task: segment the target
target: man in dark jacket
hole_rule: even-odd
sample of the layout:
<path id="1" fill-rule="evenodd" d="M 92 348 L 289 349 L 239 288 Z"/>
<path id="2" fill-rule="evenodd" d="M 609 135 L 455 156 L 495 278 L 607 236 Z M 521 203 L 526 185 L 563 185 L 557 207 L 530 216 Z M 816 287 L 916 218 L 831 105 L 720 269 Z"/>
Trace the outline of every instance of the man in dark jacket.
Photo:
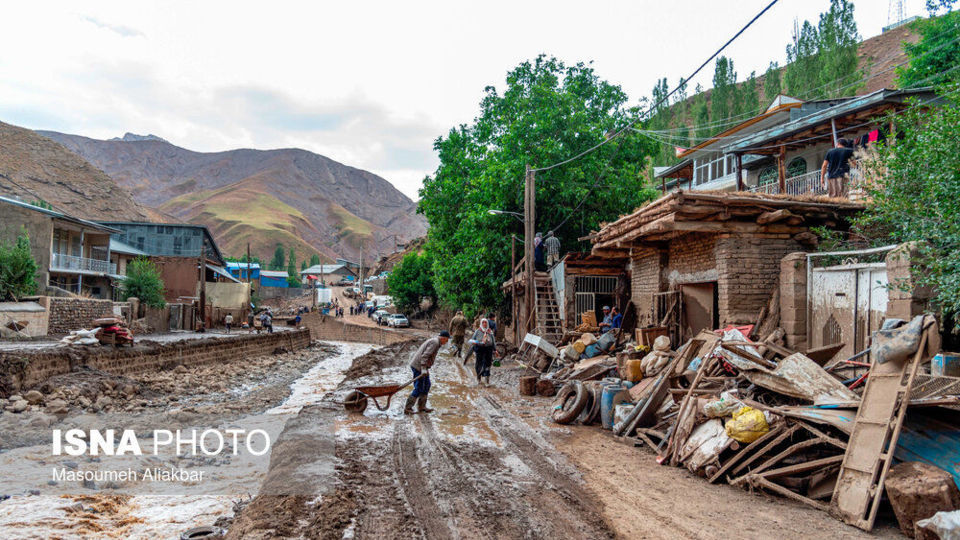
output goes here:
<path id="1" fill-rule="evenodd" d="M 468 323 L 463 315 L 462 311 L 458 310 L 455 316 L 450 323 L 449 331 L 452 337 L 453 344 L 456 349 L 456 355 L 458 358 L 461 356 L 464 342 L 465 335 Z"/>
<path id="2" fill-rule="evenodd" d="M 450 333 L 444 330 L 436 337 L 428 339 L 422 344 L 413 356 L 409 365 L 415 378 L 413 390 L 405 403 L 404 414 L 412 414 L 414 404 L 418 404 L 418 412 L 425 413 L 434 412 L 426 405 L 431 384 L 429 372 L 435 361 L 439 349 L 449 341 Z"/>

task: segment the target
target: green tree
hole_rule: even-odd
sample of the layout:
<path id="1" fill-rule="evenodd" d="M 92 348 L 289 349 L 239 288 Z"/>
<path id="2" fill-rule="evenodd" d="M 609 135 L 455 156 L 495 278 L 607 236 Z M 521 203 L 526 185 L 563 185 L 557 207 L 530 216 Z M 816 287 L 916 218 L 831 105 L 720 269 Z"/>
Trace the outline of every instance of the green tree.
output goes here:
<path id="1" fill-rule="evenodd" d="M 922 255 L 926 271 L 917 276 L 920 285 L 932 286 L 936 293 L 935 300 L 944 313 L 956 317 L 960 312 L 960 139 L 955 126 L 960 125 L 960 85 L 942 93 L 948 104 L 932 109 L 912 108 L 896 119 L 897 138 L 890 138 L 891 145 L 879 148 L 878 158 L 864 163 L 869 178 L 876 179 L 866 186 L 871 200 L 866 210 L 854 223 L 861 234 L 880 244 L 919 241 L 923 242 Z"/>
<path id="2" fill-rule="evenodd" d="M 277 244 L 274 254 L 273 258 L 270 263 L 269 268 L 270 270 L 279 271 L 285 269 L 285 252 L 284 248 L 282 244 Z"/>
<path id="3" fill-rule="evenodd" d="M 303 271 L 307 269 L 308 267 L 307 261 L 305 260 L 301 262 L 301 271 Z"/>
<path id="4" fill-rule="evenodd" d="M 960 64 L 960 12 L 950 12 L 942 16 L 915 22 L 914 27 L 921 37 L 916 44 L 905 43 L 904 48 L 910 63 L 897 69 L 897 85 L 902 88 L 916 86 L 939 85 L 960 78 L 960 72 L 957 68 Z"/>
<path id="5" fill-rule="evenodd" d="M 737 74 L 734 70 L 733 60 L 721 55 L 716 61 L 713 79 L 713 87 L 710 100 L 711 104 L 711 119 L 715 122 L 725 120 L 734 115 L 738 107 L 738 99 Z"/>
<path id="6" fill-rule="evenodd" d="M 831 0 L 830 9 L 821 14 L 816 27 L 808 21 L 794 31 L 793 42 L 787 46 L 787 63 L 783 81 L 790 95 L 807 99 L 850 96 L 855 94 L 863 74 L 857 69 L 858 63 L 857 54 L 860 38 L 854 16 L 854 4 L 849 0 Z"/>
<path id="7" fill-rule="evenodd" d="M 769 105 L 778 95 L 782 93 L 781 78 L 780 68 L 777 62 L 771 62 L 764 75 L 764 85 L 763 85 L 765 105 Z"/>
<path id="8" fill-rule="evenodd" d="M 389 293 L 400 310 L 407 313 L 411 313 L 419 310 L 420 302 L 424 297 L 436 301 L 436 292 L 433 280 L 433 271 L 434 261 L 429 253 L 409 253 L 396 265 L 388 276 L 386 282 Z"/>
<path id="9" fill-rule="evenodd" d="M 287 270 L 289 276 L 295 277 L 297 276 L 296 261 L 295 251 L 292 246 L 289 250 L 288 262 L 286 270 Z"/>
<path id="10" fill-rule="evenodd" d="M 313 254 L 310 259 L 310 261 L 309 265 L 312 266 L 320 265 L 322 263 L 318 254 Z"/>
<path id="11" fill-rule="evenodd" d="M 509 275 L 511 234 L 521 234 L 521 225 L 509 216 L 487 214 L 490 208 L 517 212 L 523 208 L 524 165 L 541 166 L 556 163 L 592 147 L 633 118 L 637 111 L 626 109 L 627 95 L 617 86 L 601 80 L 591 67 L 581 63 L 569 66 L 554 58 L 543 56 L 522 63 L 508 74 L 504 93 L 487 86 L 479 114 L 471 125 L 459 125 L 433 144 L 441 162 L 433 175 L 425 178 L 418 210 L 430 221 L 427 249 L 433 259 L 434 283 L 441 302 L 470 310 L 501 305 L 504 299 L 499 286 Z M 643 177 L 644 157 L 657 152 L 653 142 L 637 133 L 629 132 L 571 163 L 537 174 L 537 231 L 555 230 L 565 250 L 589 249 L 579 244 L 577 238 L 653 197 L 656 192 L 647 186 Z"/>
<path id="12" fill-rule="evenodd" d="M 164 284 L 156 267 L 150 260 L 144 257 L 138 257 L 127 265 L 126 276 L 123 281 L 121 293 L 125 300 L 135 296 L 145 305 L 159 308 L 165 306 L 164 291 Z"/>
<path id="13" fill-rule="evenodd" d="M 926 0 L 925 4 L 929 15 L 932 17 L 936 15 L 939 11 L 944 10 L 951 10 L 953 6 L 956 2 L 956 0 Z"/>
<path id="14" fill-rule="evenodd" d="M 747 79 L 739 90 L 737 105 L 736 115 L 744 115 L 751 116 L 757 113 L 760 102 L 755 72 L 751 72 Z"/>
<path id="15" fill-rule="evenodd" d="M 297 276 L 292 275 L 288 275 L 286 279 L 289 288 L 302 288 L 302 284 L 300 278 Z"/>
<path id="16" fill-rule="evenodd" d="M 696 142 L 700 142 L 711 136 L 713 131 L 709 125 L 710 119 L 710 111 L 702 87 L 698 84 L 695 92 L 693 109 L 694 125 L 694 130 Z"/>
<path id="17" fill-rule="evenodd" d="M 19 299 L 36 293 L 38 286 L 36 279 L 38 266 L 31 253 L 29 236 L 25 228 L 21 226 L 21 231 L 15 242 L 10 245 L 0 240 L 0 301 L 19 301 Z"/>

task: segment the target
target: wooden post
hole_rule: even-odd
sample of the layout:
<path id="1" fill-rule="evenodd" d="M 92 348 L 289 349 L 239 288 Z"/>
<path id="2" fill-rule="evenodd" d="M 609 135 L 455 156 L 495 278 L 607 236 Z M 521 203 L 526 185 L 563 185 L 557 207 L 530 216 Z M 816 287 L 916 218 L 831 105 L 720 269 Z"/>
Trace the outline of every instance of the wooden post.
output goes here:
<path id="1" fill-rule="evenodd" d="M 525 331 L 530 332 L 534 326 L 533 315 L 536 308 L 535 303 L 536 292 L 534 278 L 535 267 L 534 250 L 535 220 L 535 174 L 527 163 L 526 168 L 525 183 L 524 225 L 525 233 L 525 270 L 526 274 L 525 297 L 526 312 L 524 318 L 526 322 Z"/>
<path id="2" fill-rule="evenodd" d="M 785 160 L 785 146 L 780 146 L 777 158 L 778 180 L 779 192 L 782 194 L 786 192 L 785 179 L 786 181 Z"/>
<path id="3" fill-rule="evenodd" d="M 205 332 L 206 327 L 205 308 L 206 303 L 205 290 L 205 261 L 203 244 L 201 242 L 201 250 L 198 257 L 199 267 L 199 278 L 200 282 L 199 293 L 199 310 L 201 323 L 201 327 Z"/>
<path id="4" fill-rule="evenodd" d="M 831 123 L 832 135 L 833 145 L 835 148 L 838 144 L 838 139 L 835 120 L 834 118 L 831 118 Z"/>
<path id="5" fill-rule="evenodd" d="M 736 158 L 736 165 L 737 187 L 737 191 L 743 191 L 744 185 L 743 186 L 742 169 L 742 155 L 739 153 L 735 154 Z"/>
<path id="6" fill-rule="evenodd" d="M 247 284 L 251 283 L 251 262 L 250 245 L 248 241 L 247 246 Z"/>
<path id="7" fill-rule="evenodd" d="M 520 323 L 518 319 L 517 306 L 516 273 L 515 275 L 516 261 L 516 236 L 511 234 L 511 288 L 511 296 L 512 318 L 514 329 L 514 341 L 515 345 L 519 345 L 519 327 Z"/>

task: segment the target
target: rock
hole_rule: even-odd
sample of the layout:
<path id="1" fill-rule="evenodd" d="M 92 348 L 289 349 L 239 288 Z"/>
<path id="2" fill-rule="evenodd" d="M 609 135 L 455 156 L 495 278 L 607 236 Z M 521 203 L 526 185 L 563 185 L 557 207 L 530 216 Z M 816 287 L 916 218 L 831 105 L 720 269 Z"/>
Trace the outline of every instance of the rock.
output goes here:
<path id="1" fill-rule="evenodd" d="M 95 490 L 97 489 L 96 485 L 94 481 L 90 479 L 85 479 L 82 483 L 82 487 L 87 488 L 85 489 Z"/>
<path id="2" fill-rule="evenodd" d="M 12 403 L 19 401 L 23 399 L 22 396 L 18 395 L 13 395 L 7 400 L 10 401 Z"/>
<path id="3" fill-rule="evenodd" d="M 84 396 L 80 396 L 77 401 L 78 405 L 84 408 L 89 408 L 92 404 L 91 400 Z"/>
<path id="4" fill-rule="evenodd" d="M 188 372 L 187 368 L 181 364 L 175 367 L 173 371 L 178 374 L 183 374 Z"/>
<path id="5" fill-rule="evenodd" d="M 26 401 L 31 404 L 39 404 L 44 401 L 44 397 L 42 393 L 36 390 L 30 390 L 23 396 Z"/>
<path id="6" fill-rule="evenodd" d="M 916 521 L 929 518 L 939 511 L 948 511 L 960 508 L 960 492 L 949 473 L 937 467 L 922 462 L 905 462 L 892 467 L 885 481 L 885 487 L 902 532 L 909 537 L 914 538 Z"/>
<path id="7" fill-rule="evenodd" d="M 97 410 L 104 410 L 109 407 L 113 404 L 113 399 L 107 396 L 103 395 L 104 396 L 100 396 L 94 404 L 94 408 Z"/>
<path id="8" fill-rule="evenodd" d="M 22 399 L 12 404 L 10 410 L 14 413 L 20 413 L 24 411 L 28 408 L 29 403 L 26 400 Z"/>
<path id="9" fill-rule="evenodd" d="M 75 469 L 78 467 L 78 463 L 74 461 L 63 461 L 63 466 L 69 469 Z"/>
<path id="10" fill-rule="evenodd" d="M 131 397 L 136 394 L 136 387 L 131 384 L 128 384 L 123 387 L 122 392 L 125 396 L 130 397 Z"/>
<path id="11" fill-rule="evenodd" d="M 67 414 L 69 411 L 69 406 L 67 402 L 61 399 L 57 399 L 52 401 L 48 403 L 46 408 L 46 412 L 53 415 Z"/>
<path id="12" fill-rule="evenodd" d="M 29 426 L 40 427 L 48 427 L 52 425 L 58 421 L 57 417 L 52 414 L 39 413 L 29 421 Z M 48 413 L 49 411 L 49 405 L 48 407 Z"/>

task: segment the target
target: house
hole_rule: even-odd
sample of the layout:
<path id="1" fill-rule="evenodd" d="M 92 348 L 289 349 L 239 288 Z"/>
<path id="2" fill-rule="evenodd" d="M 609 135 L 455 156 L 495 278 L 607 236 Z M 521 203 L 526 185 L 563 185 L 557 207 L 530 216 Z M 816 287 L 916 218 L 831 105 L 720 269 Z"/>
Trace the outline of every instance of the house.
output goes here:
<path id="1" fill-rule="evenodd" d="M 61 212 L 5 197 L 0 198 L 0 240 L 9 243 L 15 242 L 21 231 L 25 229 L 30 238 L 32 254 L 38 266 L 37 280 L 42 292 L 47 285 L 78 294 L 84 294 L 95 298 L 112 299 L 114 283 L 121 278 L 117 271 L 117 265 L 111 261 L 110 236 L 118 231 L 112 227 L 67 215 Z"/>
<path id="2" fill-rule="evenodd" d="M 820 172 L 825 155 L 840 137 L 851 139 L 862 149 L 885 137 L 888 131 L 883 124 L 885 115 L 909 107 L 913 101 L 934 106 L 940 101 L 931 88 L 897 90 L 883 89 L 866 95 L 804 102 L 780 95 L 763 114 L 753 117 L 709 138 L 696 146 L 679 152 L 680 162 L 670 167 L 656 167 L 654 177 L 659 179 L 664 192 L 685 187 L 692 190 L 751 191 L 772 194 L 780 193 L 796 195 L 825 193 L 825 186 L 821 185 Z M 860 175 L 855 167 L 850 175 L 855 181 Z"/>
<path id="3" fill-rule="evenodd" d="M 343 278 L 352 278 L 356 279 L 357 273 L 346 264 L 337 264 L 315 265 L 299 272 L 303 284 L 307 284 L 309 280 L 308 276 L 313 276 L 322 283 L 330 283 L 338 281 Z"/>
<path id="4" fill-rule="evenodd" d="M 116 267 L 118 275 L 125 276 L 127 267 L 130 261 L 138 257 L 146 257 L 147 253 L 132 247 L 112 237 L 109 242 L 110 248 L 110 260 Z"/>
<path id="5" fill-rule="evenodd" d="M 838 100 L 808 102 L 792 112 L 790 121 L 724 143 L 723 152 L 727 155 L 737 157 L 751 156 L 750 166 L 746 167 L 742 188 L 751 191 L 774 194 L 778 193 L 797 194 L 825 192 L 820 176 L 821 166 L 828 151 L 835 146 L 835 138 L 845 138 L 853 140 L 857 149 L 864 150 L 873 142 L 884 139 L 889 133 L 885 115 L 910 107 L 912 102 L 933 107 L 942 101 L 931 88 L 897 90 L 882 89 L 866 95 Z M 861 175 L 855 167 L 851 172 L 852 179 L 857 180 Z"/>
<path id="6" fill-rule="evenodd" d="M 289 275 L 287 271 L 277 271 L 261 270 L 259 273 L 260 278 L 259 282 L 261 287 L 276 287 L 285 288 L 289 287 L 287 279 Z"/>
<path id="7" fill-rule="evenodd" d="M 234 277 L 245 282 L 248 278 L 253 281 L 260 281 L 260 267 L 259 263 L 252 263 L 230 261 L 226 263 L 225 269 Z"/>
<path id="8" fill-rule="evenodd" d="M 210 232 L 205 226 L 178 223 L 126 222 L 101 222 L 116 230 L 113 239 L 146 254 L 157 267 L 164 283 L 166 301 L 171 302 L 195 298 L 199 295 L 199 283 L 198 260 L 202 256 L 205 262 L 204 281 L 211 283 L 227 282 L 232 283 L 240 282 L 224 268 L 226 263 Z"/>
<path id="9" fill-rule="evenodd" d="M 746 193 L 706 193 L 694 190 L 669 193 L 630 214 L 604 226 L 592 236 L 592 256 L 622 265 L 629 280 L 630 299 L 636 314 L 637 327 L 667 326 L 676 340 L 688 339 L 703 329 L 721 328 L 731 324 L 752 324 L 769 301 L 779 282 L 781 259 L 788 254 L 813 250 L 817 240 L 810 227 L 823 226 L 835 230 L 845 230 L 850 217 L 863 209 L 862 204 L 809 196 L 765 195 Z"/>

